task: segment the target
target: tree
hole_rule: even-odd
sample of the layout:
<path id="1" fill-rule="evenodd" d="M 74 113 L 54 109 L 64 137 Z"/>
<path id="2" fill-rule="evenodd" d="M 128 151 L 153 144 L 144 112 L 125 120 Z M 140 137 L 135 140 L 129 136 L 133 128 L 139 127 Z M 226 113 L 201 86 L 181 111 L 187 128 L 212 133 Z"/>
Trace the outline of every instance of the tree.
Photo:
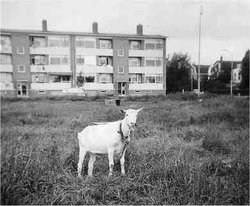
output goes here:
<path id="1" fill-rule="evenodd" d="M 167 90 L 170 92 L 175 92 L 183 90 L 181 89 L 190 90 L 190 83 L 191 85 L 190 78 L 190 74 L 191 68 L 190 57 L 186 54 L 178 53 L 174 53 L 171 59 L 167 59 L 167 80 L 166 78 L 167 84 Z"/>
<path id="2" fill-rule="evenodd" d="M 249 60 L 250 50 L 247 50 L 243 59 L 242 60 L 242 67 L 241 71 L 242 79 L 240 86 L 241 89 L 249 89 Z"/>

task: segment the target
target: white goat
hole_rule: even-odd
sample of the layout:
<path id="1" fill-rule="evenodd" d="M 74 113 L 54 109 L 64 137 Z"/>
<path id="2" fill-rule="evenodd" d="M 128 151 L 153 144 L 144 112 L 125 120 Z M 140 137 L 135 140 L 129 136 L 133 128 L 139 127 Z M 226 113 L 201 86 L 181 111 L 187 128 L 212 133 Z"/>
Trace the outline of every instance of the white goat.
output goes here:
<path id="1" fill-rule="evenodd" d="M 81 131 L 78 135 L 79 145 L 79 153 L 78 172 L 78 176 L 81 177 L 82 166 L 86 153 L 88 152 L 90 153 L 90 157 L 88 165 L 88 175 L 92 177 L 93 170 L 93 166 L 96 159 L 96 154 L 108 154 L 109 166 L 109 176 L 113 174 L 114 159 L 114 155 L 118 154 L 120 158 L 121 172 L 124 176 L 125 172 L 124 165 L 125 159 L 125 155 L 126 147 L 130 140 L 130 136 L 131 130 L 133 130 L 136 125 L 136 123 L 138 112 L 142 110 L 143 108 L 136 110 L 131 109 L 125 110 L 121 110 L 122 113 L 125 113 L 125 118 L 122 120 L 107 123 L 88 126 Z"/>

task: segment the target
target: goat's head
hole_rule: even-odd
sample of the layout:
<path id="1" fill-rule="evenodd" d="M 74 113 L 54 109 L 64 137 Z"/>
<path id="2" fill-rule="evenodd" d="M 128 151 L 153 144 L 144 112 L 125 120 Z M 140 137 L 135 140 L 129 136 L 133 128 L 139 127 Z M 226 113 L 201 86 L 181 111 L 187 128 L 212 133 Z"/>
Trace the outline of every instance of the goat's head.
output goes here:
<path id="1" fill-rule="evenodd" d="M 141 108 L 137 110 L 132 109 L 122 110 L 120 111 L 125 114 L 125 118 L 124 119 L 129 128 L 132 129 L 136 126 L 136 122 L 138 114 L 143 108 Z"/>

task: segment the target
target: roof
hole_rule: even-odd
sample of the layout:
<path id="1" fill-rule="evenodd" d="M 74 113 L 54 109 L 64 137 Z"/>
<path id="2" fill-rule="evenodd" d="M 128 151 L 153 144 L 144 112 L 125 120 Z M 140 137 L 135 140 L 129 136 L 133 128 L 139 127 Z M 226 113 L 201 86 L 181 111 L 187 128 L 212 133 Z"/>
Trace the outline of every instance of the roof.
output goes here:
<path id="1" fill-rule="evenodd" d="M 209 65 L 200 65 L 200 73 L 202 73 L 207 74 L 209 69 Z M 197 74 L 198 72 L 198 65 L 194 65 L 194 67 L 196 68 Z"/>
<path id="2" fill-rule="evenodd" d="M 30 30 L 12 29 L 0 29 L 0 33 L 19 33 L 23 33 L 31 35 L 49 35 L 53 34 L 60 35 L 74 35 L 85 36 L 104 37 L 123 37 L 139 39 L 146 38 L 154 38 L 163 39 L 167 38 L 167 36 L 159 35 L 143 35 L 131 34 L 113 33 L 97 33 L 97 34 L 89 32 L 79 32 L 61 31 L 48 31 L 34 30 Z"/>
<path id="3" fill-rule="evenodd" d="M 231 67 L 232 61 L 222 61 L 222 63 L 221 68 L 224 69 L 231 69 Z M 233 61 L 233 68 L 236 68 L 237 66 L 237 64 L 241 64 L 241 61 Z"/>

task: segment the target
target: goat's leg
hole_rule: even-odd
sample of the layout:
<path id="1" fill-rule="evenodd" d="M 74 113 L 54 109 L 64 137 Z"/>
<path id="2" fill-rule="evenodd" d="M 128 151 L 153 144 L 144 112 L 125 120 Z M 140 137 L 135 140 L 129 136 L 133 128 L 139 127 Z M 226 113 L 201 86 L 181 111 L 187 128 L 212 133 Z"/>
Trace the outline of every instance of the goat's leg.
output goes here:
<path id="1" fill-rule="evenodd" d="M 96 159 L 96 155 L 91 153 L 90 156 L 90 157 L 88 165 L 88 176 L 92 176 L 93 172 L 93 166 L 94 164 Z"/>
<path id="2" fill-rule="evenodd" d="M 125 175 L 125 169 L 124 164 L 125 160 L 125 156 L 126 148 L 123 152 L 123 153 L 120 159 L 121 171 L 122 175 Z"/>
<path id="3" fill-rule="evenodd" d="M 114 162 L 113 158 L 114 160 L 114 150 L 110 149 L 109 151 L 108 149 L 108 153 L 109 167 L 109 176 L 111 176 L 113 172 Z"/>
<path id="4" fill-rule="evenodd" d="M 80 147 L 79 151 L 79 155 L 78 170 L 78 177 L 82 178 L 81 177 L 82 165 L 86 154 L 86 150 Z"/>

